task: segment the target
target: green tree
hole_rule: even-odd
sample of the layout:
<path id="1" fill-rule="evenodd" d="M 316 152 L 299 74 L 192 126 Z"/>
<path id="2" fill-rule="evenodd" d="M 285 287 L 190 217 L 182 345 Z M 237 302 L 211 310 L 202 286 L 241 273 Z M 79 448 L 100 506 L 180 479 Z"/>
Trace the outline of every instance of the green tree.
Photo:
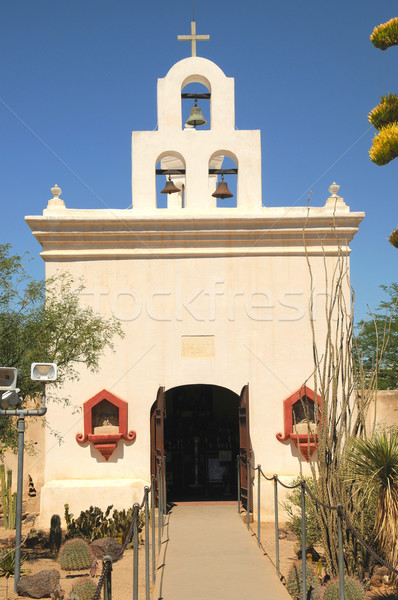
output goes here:
<path id="1" fill-rule="evenodd" d="M 387 300 L 382 301 L 368 320 L 361 320 L 358 324 L 359 331 L 356 340 L 358 355 L 357 365 L 361 359 L 365 377 L 365 384 L 377 369 L 377 389 L 398 389 L 398 283 L 393 283 L 388 286 L 380 286 L 388 296 Z"/>
<path id="2" fill-rule="evenodd" d="M 27 273 L 21 257 L 10 253 L 10 245 L 0 245 L 0 365 L 18 368 L 18 385 L 21 396 L 25 402 L 27 398 L 40 398 L 41 392 L 40 384 L 30 381 L 30 366 L 32 362 L 55 362 L 58 366 L 58 385 L 67 380 L 79 378 L 78 365 L 83 364 L 91 371 L 96 371 L 99 366 L 99 360 L 105 349 L 113 349 L 114 336 L 124 336 L 119 321 L 112 317 L 108 319 L 95 313 L 92 308 L 81 305 L 79 297 L 84 288 L 83 282 L 76 283 L 69 274 L 63 274 L 46 281 L 37 281 Z M 10 417 L 0 417 L 0 427 L 1 451 L 15 447 L 15 425 Z"/>
<path id="3" fill-rule="evenodd" d="M 372 147 L 369 151 L 370 158 L 376 164 L 380 166 L 387 164 L 392 160 L 398 156 L 398 96 L 394 94 L 390 94 L 381 97 L 380 104 L 373 109 L 369 115 L 369 120 L 379 133 L 374 137 Z M 389 48 L 398 44 L 398 18 L 396 17 L 375 28 L 370 37 L 371 41 L 375 47 L 384 51 Z M 392 233 L 389 238 L 390 243 L 398 249 L 398 226 Z"/>

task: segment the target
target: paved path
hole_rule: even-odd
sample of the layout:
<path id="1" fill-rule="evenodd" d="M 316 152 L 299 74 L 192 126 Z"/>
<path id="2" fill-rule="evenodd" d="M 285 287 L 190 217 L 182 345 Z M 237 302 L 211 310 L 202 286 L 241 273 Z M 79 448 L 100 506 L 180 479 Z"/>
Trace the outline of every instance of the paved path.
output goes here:
<path id="1" fill-rule="evenodd" d="M 183 505 L 175 506 L 167 518 L 155 589 L 154 600 L 266 600 L 292 600 L 277 577 L 271 564 L 258 548 L 255 541 L 245 527 L 237 513 L 236 506 L 219 505 Z"/>

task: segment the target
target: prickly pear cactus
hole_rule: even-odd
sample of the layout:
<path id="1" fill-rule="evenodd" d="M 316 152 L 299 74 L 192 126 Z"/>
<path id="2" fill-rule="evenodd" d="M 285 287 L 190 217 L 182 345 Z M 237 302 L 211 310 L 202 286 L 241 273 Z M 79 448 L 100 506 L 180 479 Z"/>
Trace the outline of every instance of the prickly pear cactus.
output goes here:
<path id="1" fill-rule="evenodd" d="M 290 570 L 288 574 L 286 586 L 288 591 L 292 598 L 300 600 L 302 599 L 302 580 L 303 582 L 302 564 L 296 563 Z M 306 586 L 308 596 L 306 597 L 312 598 L 312 593 L 308 594 L 320 586 L 320 583 L 311 564 L 307 562 L 306 567 Z"/>
<path id="2" fill-rule="evenodd" d="M 72 593 L 80 599 L 78 600 L 93 600 L 96 589 L 96 585 L 94 581 L 86 578 L 74 584 L 72 588 Z"/>
<path id="3" fill-rule="evenodd" d="M 365 600 L 366 597 L 364 589 L 358 581 L 350 577 L 345 577 L 344 580 L 345 600 Z M 323 600 L 339 600 L 340 595 L 339 590 L 339 580 L 333 580 L 326 586 L 323 598 Z"/>
<path id="4" fill-rule="evenodd" d="M 66 542 L 62 547 L 59 556 L 59 560 L 61 569 L 69 571 L 88 569 L 92 566 L 92 555 L 90 547 L 88 543 L 82 539 L 76 538 Z"/>

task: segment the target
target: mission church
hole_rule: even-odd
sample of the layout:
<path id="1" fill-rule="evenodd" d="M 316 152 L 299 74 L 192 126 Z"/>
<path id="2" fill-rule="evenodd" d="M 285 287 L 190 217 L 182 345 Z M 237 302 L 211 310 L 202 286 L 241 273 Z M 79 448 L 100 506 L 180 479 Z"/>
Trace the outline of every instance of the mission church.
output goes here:
<path id="1" fill-rule="evenodd" d="M 68 209 L 57 185 L 42 215 L 25 217 L 34 235 L 42 246 L 47 278 L 64 271 L 85 282 L 86 292 L 81 301 L 105 315 L 120 318 L 126 337 L 115 340 L 116 351 L 104 353 L 97 374 L 80 369 L 80 380 L 67 382 L 59 392 L 81 408 L 79 415 L 60 405 L 51 405 L 47 414 L 50 428 L 60 432 L 64 443 L 56 445 L 49 429 L 46 435 L 44 482 L 41 492 L 40 524 L 47 527 L 52 513 L 62 514 L 66 501 L 74 515 L 94 504 L 102 507 L 125 508 L 142 499 L 144 485 L 150 485 L 158 459 L 165 461 L 168 500 L 234 500 L 237 496 L 236 458 L 239 454 L 243 464 L 261 465 L 264 473 L 278 473 L 282 480 L 290 481 L 315 451 L 315 415 L 320 400 L 313 390 L 312 317 L 318 340 L 325 337 L 324 299 L 328 292 L 325 273 L 332 273 L 338 260 L 349 257 L 349 244 L 365 214 L 351 211 L 339 194 L 339 185 L 332 184 L 322 207 L 271 207 L 272 200 L 262 194 L 260 132 L 235 129 L 234 78 L 226 76 L 214 62 L 196 56 L 196 41 L 207 37 L 197 35 L 193 21 L 191 34 L 192 56 L 175 63 L 164 78 L 157 79 L 157 131 L 137 131 L 132 133 L 132 209 Z M 267 520 L 272 514 L 272 489 L 263 495 L 261 517 Z M 243 467 L 241 486 L 247 498 L 247 473 Z M 314 421 L 314 428 L 309 434 L 308 419 Z M 186 123 L 187 104 L 193 108 Z M 313 299 L 315 313 L 308 312 Z"/>

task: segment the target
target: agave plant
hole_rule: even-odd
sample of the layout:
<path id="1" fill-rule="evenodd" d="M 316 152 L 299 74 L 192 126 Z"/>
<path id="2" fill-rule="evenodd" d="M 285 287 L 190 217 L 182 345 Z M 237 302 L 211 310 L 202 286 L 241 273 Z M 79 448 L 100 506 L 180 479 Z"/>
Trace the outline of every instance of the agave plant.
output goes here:
<path id="1" fill-rule="evenodd" d="M 398 122 L 398 95 L 390 93 L 380 98 L 380 102 L 369 114 L 368 118 L 370 122 L 375 128 L 379 130 L 386 125 L 392 122 Z"/>
<path id="2" fill-rule="evenodd" d="M 390 47 L 398 44 L 398 18 L 396 17 L 387 22 L 375 27 L 370 37 L 370 39 L 374 46 L 382 50 L 385 50 Z"/>
<path id="3" fill-rule="evenodd" d="M 389 242 L 396 248 L 398 248 L 398 226 L 391 234 L 389 237 Z"/>
<path id="4" fill-rule="evenodd" d="M 376 432 L 370 439 L 355 438 L 352 442 L 347 457 L 350 473 L 358 490 L 362 492 L 365 499 L 375 494 L 377 498 L 377 505 L 375 519 L 374 530 L 383 556 L 395 569 L 398 564 L 398 433 L 395 429 Z"/>

